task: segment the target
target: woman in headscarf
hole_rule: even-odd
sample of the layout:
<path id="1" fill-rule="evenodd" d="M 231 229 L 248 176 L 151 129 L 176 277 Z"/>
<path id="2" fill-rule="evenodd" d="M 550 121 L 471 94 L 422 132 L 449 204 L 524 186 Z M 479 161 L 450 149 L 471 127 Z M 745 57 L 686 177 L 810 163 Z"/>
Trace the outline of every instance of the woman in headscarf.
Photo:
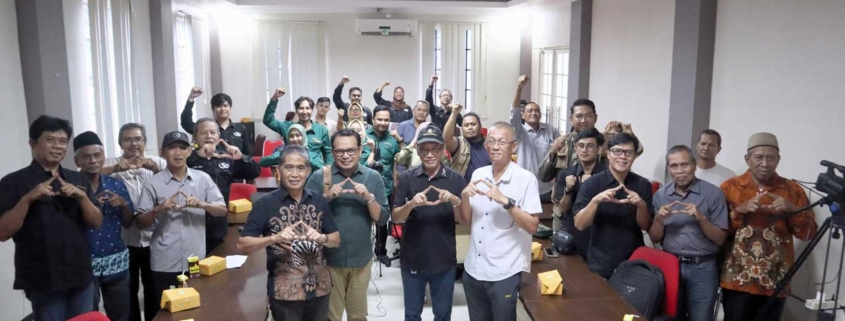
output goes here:
<path id="1" fill-rule="evenodd" d="M 349 123 L 353 120 L 359 120 L 363 122 L 366 126 L 370 126 L 366 122 L 365 118 L 365 114 L 361 105 L 356 102 L 354 102 L 349 105 L 348 112 L 349 113 L 348 118 L 349 121 L 345 123 L 341 121 L 344 117 L 345 112 L 341 109 L 338 109 L 338 114 L 339 120 L 337 123 L 337 132 L 347 127 Z M 367 127 L 364 128 L 366 131 Z"/>
<path id="2" fill-rule="evenodd" d="M 292 124 L 288 129 L 286 137 L 287 136 L 288 145 L 294 145 L 305 146 L 306 140 L 306 132 L 304 126 L 297 124 Z M 285 145 L 283 145 L 278 147 L 272 154 L 261 158 L 259 161 L 259 166 L 265 167 L 278 166 L 281 152 Z M 312 162 L 312 172 L 318 169 Z"/>
<path id="3" fill-rule="evenodd" d="M 361 157 L 359 161 L 360 165 L 367 166 L 371 165 L 375 162 L 374 155 L 376 154 L 371 151 L 375 148 L 375 141 L 369 138 L 366 134 L 366 128 L 367 124 L 363 120 L 357 119 L 351 119 L 349 122 L 348 127 L 356 131 L 361 137 L 362 148 L 362 153 Z"/>
<path id="4" fill-rule="evenodd" d="M 383 106 L 390 106 L 390 116 L 391 122 L 398 123 L 411 119 L 413 115 L 411 107 L 404 101 L 405 95 L 404 87 L 397 86 L 394 90 L 393 95 L 393 100 L 389 102 L 383 99 L 382 94 L 385 87 L 390 85 L 390 82 L 385 82 L 378 88 L 377 88 L 373 96 L 377 104 Z"/>

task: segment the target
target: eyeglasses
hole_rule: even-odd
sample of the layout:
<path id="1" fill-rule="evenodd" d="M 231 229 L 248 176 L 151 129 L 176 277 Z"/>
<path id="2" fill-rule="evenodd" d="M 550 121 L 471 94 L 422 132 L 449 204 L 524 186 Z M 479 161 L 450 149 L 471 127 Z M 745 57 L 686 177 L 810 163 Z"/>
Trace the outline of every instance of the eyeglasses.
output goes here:
<path id="1" fill-rule="evenodd" d="M 595 144 L 577 144 L 576 147 L 577 149 L 582 150 L 591 150 L 597 148 L 597 145 Z"/>
<path id="2" fill-rule="evenodd" d="M 442 152 L 442 149 L 425 149 L 417 148 L 418 155 L 423 156 L 430 154 L 436 155 L 438 152 Z"/>
<path id="3" fill-rule="evenodd" d="M 122 141 L 125 143 L 140 143 L 144 141 L 144 139 L 142 136 L 139 136 L 135 137 L 123 137 Z"/>
<path id="4" fill-rule="evenodd" d="M 484 143 L 487 146 L 506 147 L 508 144 L 514 143 L 514 141 L 500 141 L 489 139 L 487 141 L 486 139 Z"/>
<path id="5" fill-rule="evenodd" d="M 579 114 L 573 115 L 573 117 L 574 119 L 579 121 L 583 119 L 593 119 L 595 118 L 595 114 L 589 113 L 591 114 Z"/>
<path id="6" fill-rule="evenodd" d="M 636 155 L 636 151 L 634 150 L 626 150 L 617 148 L 613 148 L 609 150 L 613 155 L 618 156 L 624 155 L 628 157 L 632 157 Z"/>
<path id="7" fill-rule="evenodd" d="M 338 156 L 342 156 L 345 154 L 351 156 L 358 152 L 358 149 L 348 149 L 346 150 L 333 150 L 334 154 Z"/>

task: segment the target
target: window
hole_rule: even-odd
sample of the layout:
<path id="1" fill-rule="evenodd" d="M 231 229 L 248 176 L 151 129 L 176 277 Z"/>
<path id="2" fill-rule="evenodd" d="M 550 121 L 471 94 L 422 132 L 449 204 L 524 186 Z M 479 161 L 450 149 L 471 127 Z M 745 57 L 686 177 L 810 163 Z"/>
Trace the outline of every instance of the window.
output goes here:
<path id="1" fill-rule="evenodd" d="M 188 93 L 198 83 L 195 79 L 194 66 L 194 51 L 192 37 L 193 32 L 191 24 L 187 15 L 182 13 L 177 13 L 175 19 L 175 40 L 176 46 L 175 48 L 176 62 L 175 66 L 176 70 L 176 86 L 177 108 L 181 109 L 183 104 L 184 94 Z M 197 121 L 197 114 L 202 111 L 195 106 L 193 114 L 193 121 Z M 199 98 L 198 100 L 205 100 L 208 93 Z"/>
<path id="2" fill-rule="evenodd" d="M 438 78 L 441 77 L 442 69 L 442 44 L 441 35 L 442 33 L 439 25 L 437 25 L 434 32 L 435 36 L 434 37 L 435 42 L 434 45 L 434 73 Z M 433 94 L 436 103 L 438 101 L 435 97 L 439 97 L 441 88 L 440 87 L 440 79 L 433 85 Z"/>
<path id="3" fill-rule="evenodd" d="M 568 78 L 569 66 L 568 67 L 569 53 L 569 49 L 559 49 L 551 48 L 541 50 L 540 55 L 540 99 L 542 118 L 546 120 L 549 124 L 556 126 L 560 131 L 565 131 L 567 127 L 567 113 L 568 109 L 567 104 Z"/>
<path id="4" fill-rule="evenodd" d="M 464 32 L 466 32 L 465 46 L 466 46 L 464 58 L 466 62 L 465 75 L 465 94 L 464 105 L 467 110 L 472 110 L 472 70 L 473 62 L 472 64 L 473 50 L 473 29 L 468 29 Z"/>
<path id="5" fill-rule="evenodd" d="M 482 24 L 431 23 L 423 27 L 433 31 L 433 58 L 424 57 L 433 61 L 433 65 L 423 64 L 427 66 L 433 66 L 434 74 L 440 78 L 434 85 L 433 96 L 438 97 L 444 89 L 452 92 L 453 101 L 463 104 L 465 112 L 474 110 L 474 105 L 479 96 L 483 98 L 483 93 L 477 89 L 484 89 L 483 68 L 477 68 L 484 65 L 483 60 L 484 45 L 481 41 Z"/>

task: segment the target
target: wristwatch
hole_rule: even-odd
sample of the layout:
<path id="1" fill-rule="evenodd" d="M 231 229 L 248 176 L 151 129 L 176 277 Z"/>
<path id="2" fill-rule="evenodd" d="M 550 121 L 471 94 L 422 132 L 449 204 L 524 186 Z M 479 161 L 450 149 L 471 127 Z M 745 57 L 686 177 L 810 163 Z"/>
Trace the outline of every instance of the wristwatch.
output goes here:
<path id="1" fill-rule="evenodd" d="M 504 209 L 509 210 L 515 206 L 515 200 L 511 198 L 508 198 L 508 203 L 505 205 L 503 205 Z"/>

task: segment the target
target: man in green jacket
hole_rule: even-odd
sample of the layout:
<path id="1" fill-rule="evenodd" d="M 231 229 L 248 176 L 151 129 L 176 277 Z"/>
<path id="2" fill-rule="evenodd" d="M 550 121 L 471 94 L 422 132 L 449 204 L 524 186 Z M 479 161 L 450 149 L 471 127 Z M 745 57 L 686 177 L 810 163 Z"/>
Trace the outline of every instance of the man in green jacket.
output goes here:
<path id="1" fill-rule="evenodd" d="M 298 124 L 305 128 L 307 141 L 304 145 L 308 151 L 311 162 L 315 168 L 319 168 L 323 166 L 334 162 L 333 156 L 331 150 L 331 145 L 328 129 L 322 125 L 313 122 L 311 119 L 314 103 L 312 99 L 304 96 L 297 99 L 294 104 L 296 113 L 298 118 Z M 275 118 L 275 111 L 280 97 L 284 96 L 286 92 L 284 88 L 279 87 L 275 91 L 266 108 L 263 120 L 264 125 L 281 135 L 284 139 L 286 144 L 289 144 L 287 134 L 290 127 L 296 123 L 292 121 L 280 121 Z"/>

